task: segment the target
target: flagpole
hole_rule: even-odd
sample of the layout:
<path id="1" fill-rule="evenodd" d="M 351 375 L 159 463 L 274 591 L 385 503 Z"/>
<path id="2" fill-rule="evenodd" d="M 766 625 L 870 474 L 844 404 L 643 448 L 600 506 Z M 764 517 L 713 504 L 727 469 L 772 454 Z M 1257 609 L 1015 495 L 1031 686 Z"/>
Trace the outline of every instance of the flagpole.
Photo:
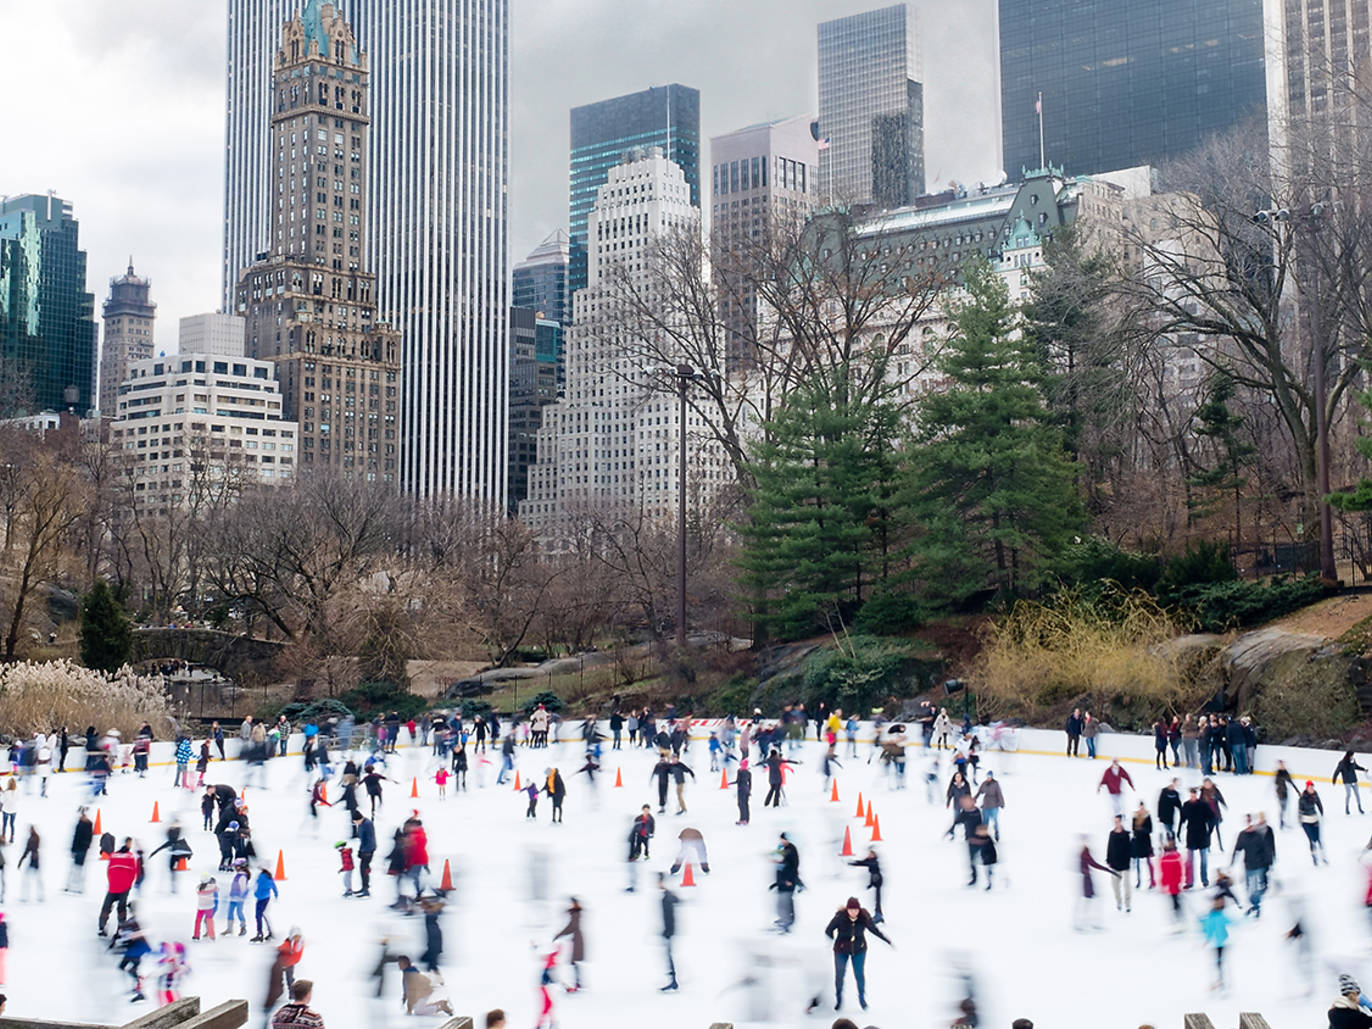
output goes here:
<path id="1" fill-rule="evenodd" d="M 1043 111 L 1043 96 L 1042 91 L 1039 91 L 1036 104 L 1036 108 L 1038 119 L 1039 136 L 1040 146 L 1040 166 L 1043 170 L 1047 171 L 1046 158 L 1046 152 L 1044 136 Z"/>

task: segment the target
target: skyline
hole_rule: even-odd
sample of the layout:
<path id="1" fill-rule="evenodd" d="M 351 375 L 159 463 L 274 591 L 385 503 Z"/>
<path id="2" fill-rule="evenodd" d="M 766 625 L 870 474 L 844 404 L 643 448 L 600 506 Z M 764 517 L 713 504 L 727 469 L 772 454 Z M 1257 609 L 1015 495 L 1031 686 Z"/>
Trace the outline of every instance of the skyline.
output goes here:
<path id="1" fill-rule="evenodd" d="M 41 77 L 49 102 L 12 111 L 11 134 L 38 144 L 16 149 L 0 189 L 11 195 L 52 189 L 72 203 L 89 257 L 88 288 L 103 302 L 109 279 L 123 273 L 131 253 L 159 306 L 157 350 L 175 350 L 178 318 L 218 309 L 221 293 L 226 6 L 224 0 L 193 6 L 170 0 L 145 0 L 136 9 L 86 5 L 77 0 L 56 0 L 42 5 L 0 0 L 0 22 L 22 38 L 47 40 L 48 47 L 26 47 L 0 67 L 0 86 L 19 96 Z M 816 27 L 821 20 L 882 6 L 873 0 L 755 0 L 744 15 L 711 1 L 682 10 L 664 0 L 513 0 L 510 47 L 510 263 L 515 264 L 556 228 L 566 229 L 568 123 L 570 107 L 677 80 L 702 91 L 702 165 L 708 161 L 708 138 L 773 118 L 816 113 Z M 953 177 L 970 182 L 994 177 L 1000 135 L 993 35 L 995 0 L 974 0 L 934 21 L 935 3 L 917 0 L 929 125 L 927 156 L 931 189 Z M 42 74 L 48 50 L 67 53 L 86 68 L 78 82 Z M 86 112 L 97 97 L 101 118 L 81 117 L 79 132 L 53 112 Z M 957 121 L 959 98 L 986 116 Z M 772 44 L 758 47 L 754 26 L 767 33 Z M 980 33 L 982 44 L 968 53 L 966 42 Z M 967 74 L 980 54 L 983 75 Z"/>

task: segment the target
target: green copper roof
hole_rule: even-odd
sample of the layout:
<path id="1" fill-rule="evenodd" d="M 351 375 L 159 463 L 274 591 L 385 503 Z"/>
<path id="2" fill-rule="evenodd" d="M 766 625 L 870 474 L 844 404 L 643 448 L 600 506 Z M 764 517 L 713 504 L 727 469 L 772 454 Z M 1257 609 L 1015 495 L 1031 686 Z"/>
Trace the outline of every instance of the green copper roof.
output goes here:
<path id="1" fill-rule="evenodd" d="M 321 10 L 319 0 L 307 0 L 302 16 L 305 32 L 305 43 L 306 53 L 309 52 L 311 42 L 317 43 L 319 54 L 328 55 L 330 51 L 329 41 L 323 27 Z"/>

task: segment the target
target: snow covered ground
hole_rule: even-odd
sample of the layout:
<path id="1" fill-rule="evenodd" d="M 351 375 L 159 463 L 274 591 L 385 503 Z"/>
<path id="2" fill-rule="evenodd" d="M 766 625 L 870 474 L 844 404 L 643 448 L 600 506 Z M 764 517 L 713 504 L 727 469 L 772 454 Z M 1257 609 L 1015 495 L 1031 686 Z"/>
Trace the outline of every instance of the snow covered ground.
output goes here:
<path id="1" fill-rule="evenodd" d="M 1087 833 L 1094 855 L 1103 862 L 1112 809 L 1095 787 L 1107 762 L 991 753 L 981 762 L 1002 780 L 1006 801 L 995 890 L 968 889 L 964 844 L 944 841 L 943 768 L 936 803 L 927 802 L 922 777 L 929 761 L 912 747 L 906 790 L 883 778 L 868 746 L 839 773 L 840 803 L 821 792 L 819 743 L 806 742 L 788 787 L 788 806 L 764 810 L 765 771 L 756 777 L 752 825 L 736 828 L 734 792 L 721 790 L 699 740 L 686 758 L 698 776 L 687 788 L 688 813 L 659 815 L 651 861 L 638 864 L 639 890 L 627 893 L 626 835 L 640 804 L 656 801 L 649 752 L 604 750 L 605 777 L 589 788 L 574 742 L 518 755 L 522 777 L 557 765 L 569 783 L 564 825 L 549 824 L 551 804 L 542 800 L 537 823 L 525 822 L 525 798 L 494 784 L 497 765 L 474 766 L 468 791 L 437 800 L 430 754 L 415 747 L 396 754 L 379 819 L 373 897 L 344 900 L 334 844 L 349 835 L 342 808 L 323 809 L 317 826 L 308 817 L 308 782 L 297 755 L 269 763 L 270 786 L 247 791 L 257 850 L 270 868 L 282 850 L 287 875 L 272 917 L 279 938 L 291 924 L 303 929 L 307 947 L 297 975 L 316 981 L 314 1004 L 331 1028 L 436 1023 L 404 1016 L 394 971 L 382 1002 L 370 995 L 382 937 L 394 952 L 422 950 L 422 920 L 390 912 L 395 882 L 383 873 L 391 832 L 414 807 L 428 827 L 434 882 L 448 858 L 457 883 L 444 919 L 446 988 L 456 1011 L 476 1017 L 499 1005 L 517 1027 L 534 1025 L 540 950 L 562 924 L 569 894 L 581 899 L 586 937 L 585 992 L 557 996 L 557 1020 L 562 1029 L 661 1026 L 704 1029 L 712 1023 L 827 1026 L 833 1018 L 832 960 L 822 927 L 851 894 L 872 906 L 864 869 L 847 867 L 836 855 L 846 826 L 861 856 L 870 832 L 852 817 L 859 789 L 880 818 L 886 925 L 895 950 L 874 939 L 867 967 L 870 1011 L 859 1012 L 850 978 L 844 1012 L 866 1027 L 940 1026 L 952 1021 L 960 966 L 974 969 L 984 1026 L 1005 1026 L 1022 1015 L 1043 1026 L 1180 1026 L 1183 1012 L 1207 1011 L 1219 1026 L 1236 1024 L 1239 1009 L 1263 1012 L 1274 1026 L 1321 1025 L 1340 971 L 1353 971 L 1372 989 L 1362 850 L 1372 829 L 1372 815 L 1344 817 L 1341 790 L 1322 784 L 1330 866 L 1313 869 L 1299 828 L 1278 832 L 1278 861 L 1262 918 L 1237 925 L 1229 951 L 1230 989 L 1211 993 L 1211 960 L 1194 925 L 1201 899 L 1193 897 L 1184 935 L 1173 933 L 1166 897 L 1143 889 L 1130 915 L 1115 912 L 1105 875 L 1096 872 L 1101 933 L 1072 931 L 1077 833 Z M 86 799 L 83 774 L 53 776 L 48 798 L 19 794 L 17 843 L 6 848 L 9 1014 L 120 1023 L 148 1007 L 127 1001 L 126 981 L 95 931 L 106 866 L 88 861 L 85 895 L 63 894 L 75 808 Z M 148 850 L 162 842 L 164 826 L 148 824 L 153 803 L 187 828 L 196 855 L 173 897 L 162 855 L 150 862 L 139 904 L 151 938 L 187 940 L 193 972 L 183 987 L 209 1005 L 234 996 L 262 1002 L 272 947 L 237 937 L 191 943 L 194 880 L 217 865 L 217 845 L 200 827 L 199 792 L 173 791 L 171 767 L 155 767 L 145 781 L 117 774 L 98 805 L 106 831 L 138 837 Z M 704 832 L 712 869 L 682 890 L 676 956 L 681 992 L 667 995 L 654 872 L 668 868 L 685 825 Z M 806 890 L 798 895 L 795 934 L 783 938 L 768 931 L 776 912 L 771 855 L 782 830 L 798 844 Z M 1270 776 L 1215 776 L 1229 804 L 1223 839 L 1228 848 L 1246 811 L 1265 810 L 1276 827 L 1276 805 Z M 1291 896 L 1302 896 L 1313 921 L 1316 962 L 1308 976 L 1284 936 Z M 24 874 L 14 868 L 31 822 L 43 836 L 45 902 L 23 901 Z M 1133 762 L 1127 766 L 1151 811 L 1168 774 Z M 1338 756 L 1321 752 L 1290 768 L 1297 779 L 1328 774 Z M 207 781 L 240 785 L 248 769 L 239 762 L 213 763 Z M 825 1003 L 807 1019 L 803 1006 L 814 991 Z M 420 799 L 408 800 L 411 777 L 420 777 Z M 1200 777 L 1182 770 L 1183 788 Z M 625 787 L 612 788 L 621 765 Z"/>

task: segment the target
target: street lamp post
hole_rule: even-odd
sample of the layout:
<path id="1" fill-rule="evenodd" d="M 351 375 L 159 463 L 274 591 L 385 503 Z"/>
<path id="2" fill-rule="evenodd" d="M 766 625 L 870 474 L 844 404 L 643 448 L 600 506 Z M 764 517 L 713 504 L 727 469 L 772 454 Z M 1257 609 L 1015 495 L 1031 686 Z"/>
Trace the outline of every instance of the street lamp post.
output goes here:
<path id="1" fill-rule="evenodd" d="M 688 385 L 697 378 L 697 373 L 691 365 L 683 363 L 677 366 L 679 405 L 678 531 L 677 550 L 677 610 L 676 639 L 678 647 L 685 648 L 687 644 L 686 564 L 687 552 L 687 453 L 686 430 Z"/>
<path id="2" fill-rule="evenodd" d="M 1330 492 L 1330 448 L 1327 407 L 1327 359 L 1325 350 L 1324 321 L 1321 303 L 1320 263 L 1317 255 L 1312 255 L 1311 264 L 1313 278 L 1312 297 L 1308 313 L 1313 355 L 1313 386 L 1316 423 L 1316 467 L 1320 531 L 1319 556 L 1321 578 L 1331 583 L 1337 581 L 1332 534 L 1332 508 L 1328 499 Z M 1317 202 L 1303 215 L 1294 215 L 1289 209 L 1261 210 L 1254 214 L 1254 221 L 1260 225 L 1288 222 L 1298 218 L 1317 230 L 1327 204 Z"/>

